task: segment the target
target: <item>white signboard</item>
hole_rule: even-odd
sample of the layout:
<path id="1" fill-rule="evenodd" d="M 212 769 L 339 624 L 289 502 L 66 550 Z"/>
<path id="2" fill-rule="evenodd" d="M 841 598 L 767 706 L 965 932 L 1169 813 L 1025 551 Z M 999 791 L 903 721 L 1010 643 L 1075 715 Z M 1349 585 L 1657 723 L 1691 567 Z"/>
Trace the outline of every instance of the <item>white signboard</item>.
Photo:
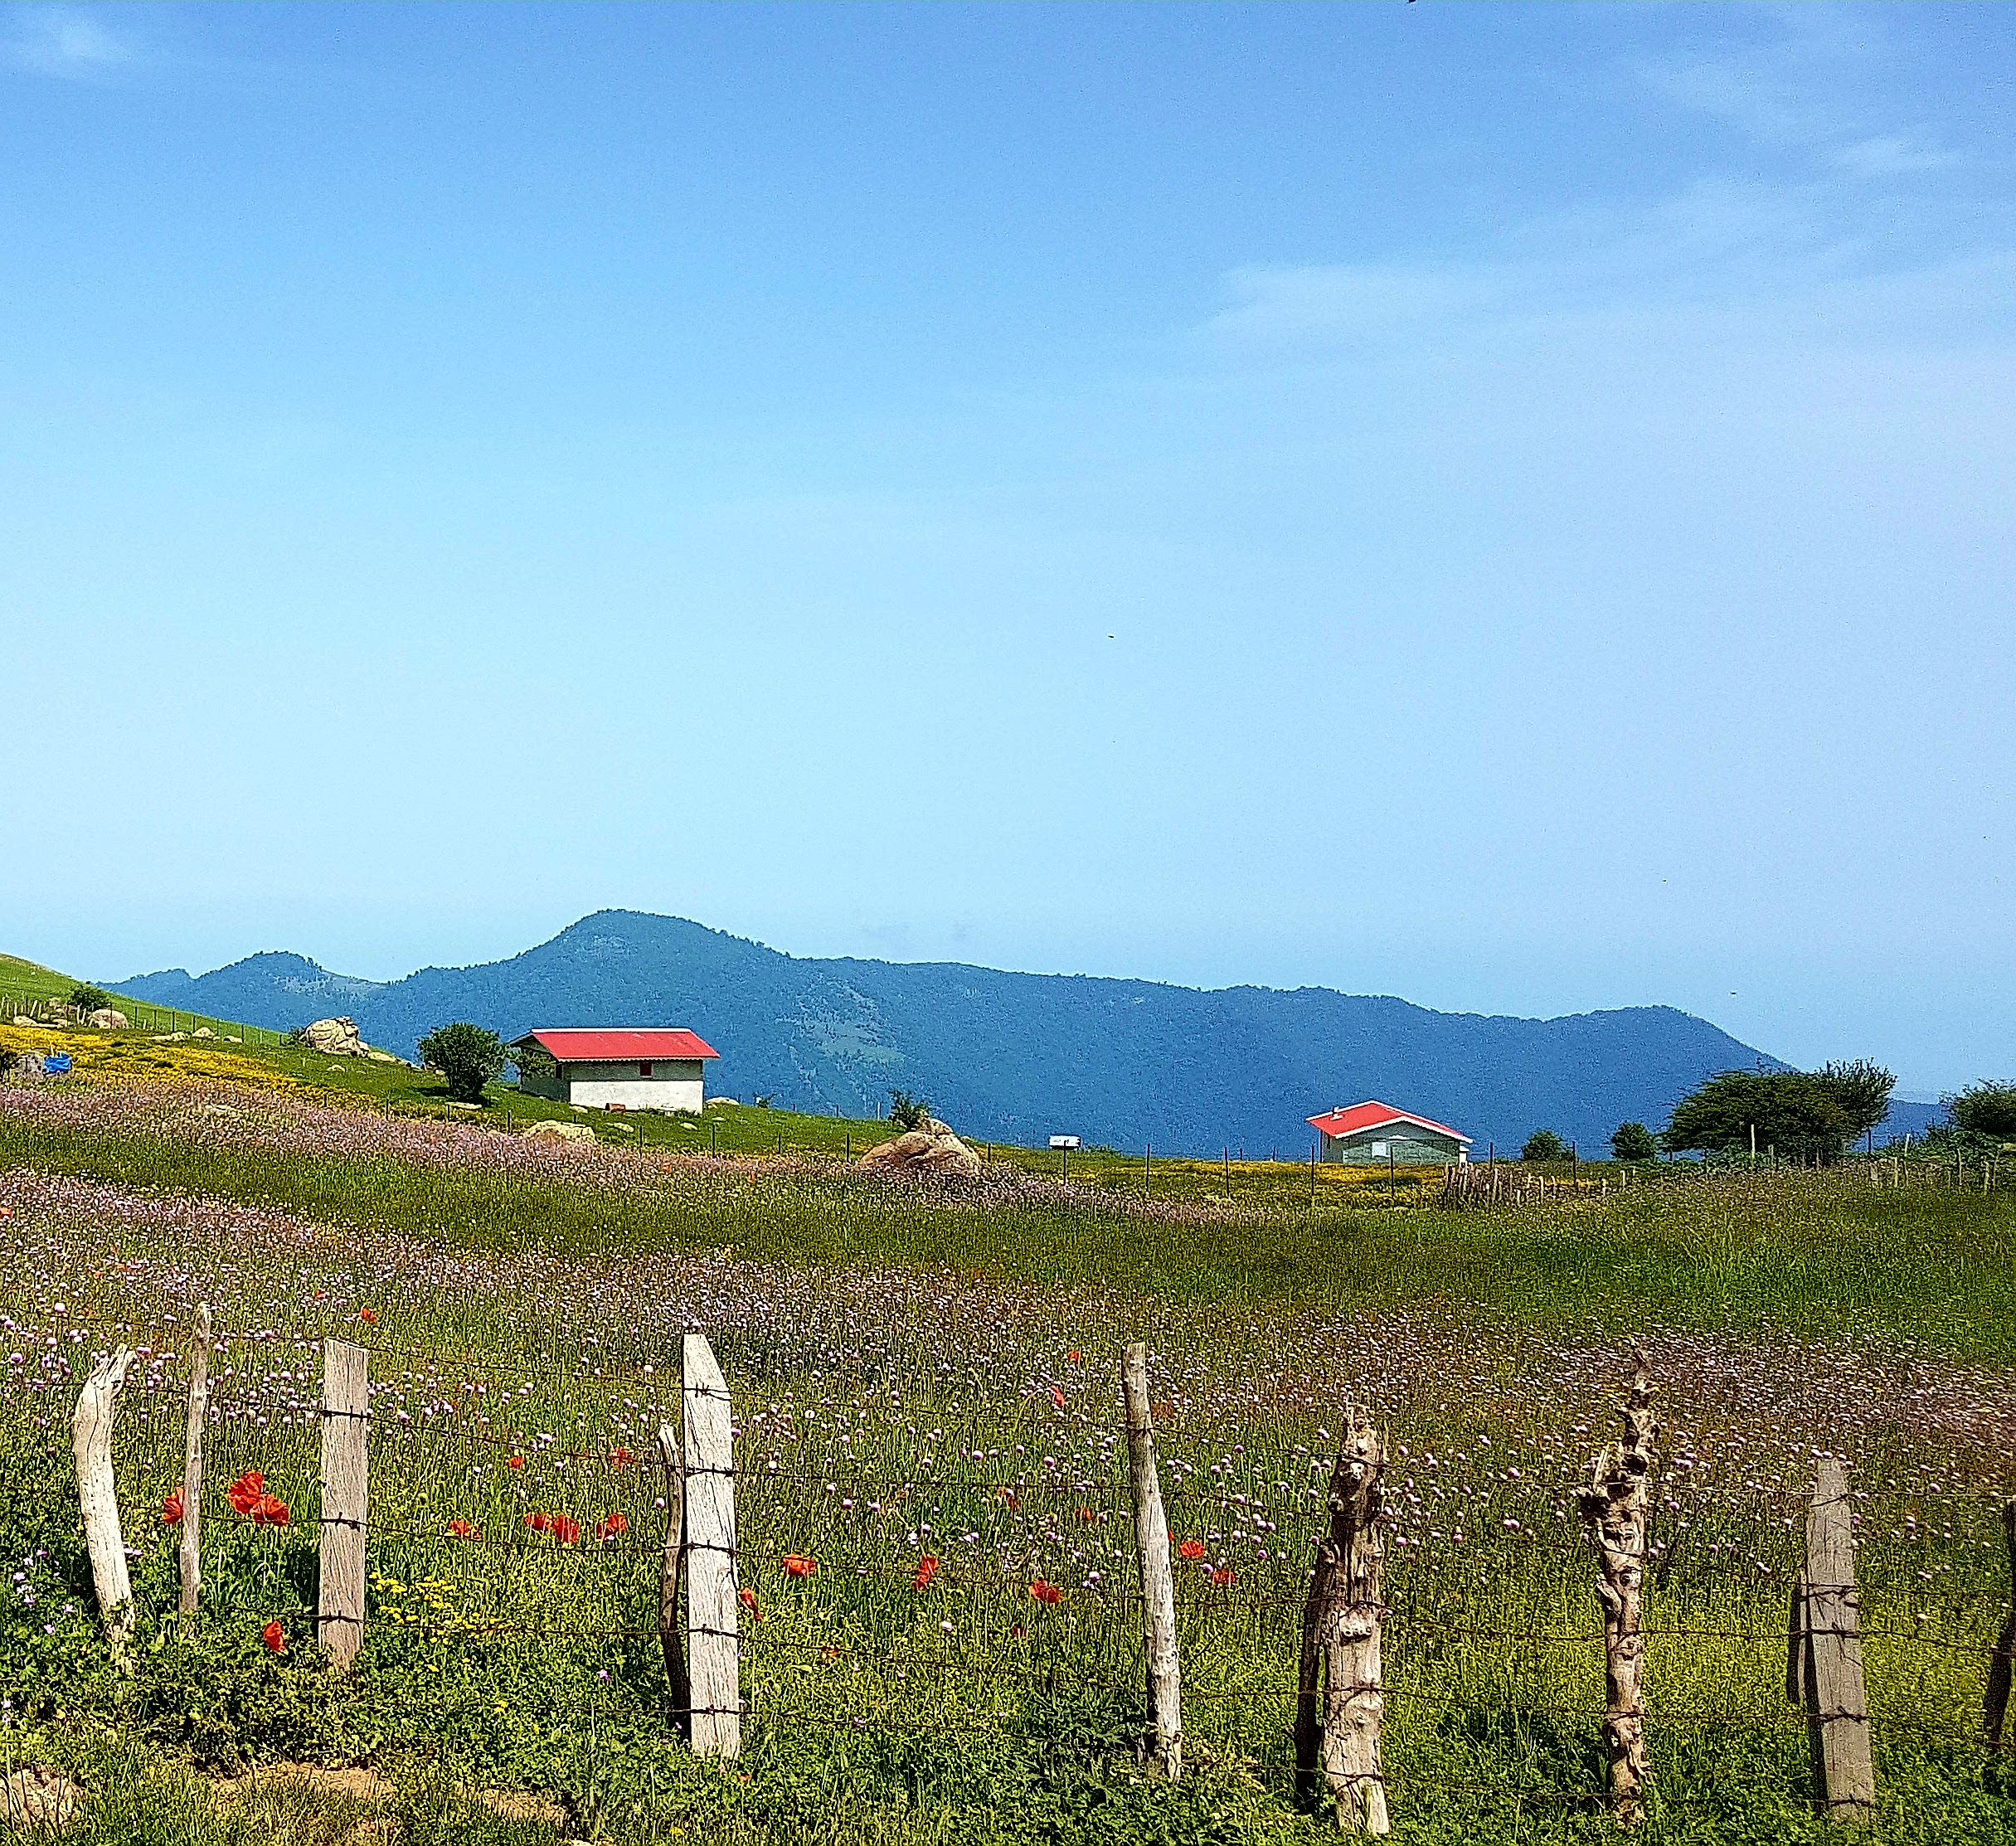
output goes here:
<path id="1" fill-rule="evenodd" d="M 1052 1134 L 1049 1138 L 1049 1146 L 1053 1149 L 1078 1149 L 1081 1144 L 1079 1136 L 1073 1135 Z"/>

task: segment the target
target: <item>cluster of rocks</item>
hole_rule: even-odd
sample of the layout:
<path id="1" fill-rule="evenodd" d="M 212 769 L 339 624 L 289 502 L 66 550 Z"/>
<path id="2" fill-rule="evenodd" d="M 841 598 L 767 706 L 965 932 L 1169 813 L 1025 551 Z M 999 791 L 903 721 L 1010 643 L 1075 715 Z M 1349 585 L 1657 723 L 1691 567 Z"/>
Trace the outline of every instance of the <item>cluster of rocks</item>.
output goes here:
<path id="1" fill-rule="evenodd" d="M 84 1012 L 68 1003 L 53 999 L 36 1004 L 32 1013 L 14 1014 L 11 1023 L 17 1027 L 36 1027 L 81 1025 L 107 1030 L 124 1030 L 129 1023 L 125 1014 L 109 1006 Z"/>
<path id="2" fill-rule="evenodd" d="M 919 1128 L 903 1133 L 867 1150 L 855 1162 L 857 1170 L 888 1175 L 978 1178 L 984 1170 L 984 1162 L 945 1123 L 929 1117 Z"/>
<path id="3" fill-rule="evenodd" d="M 311 1050 L 328 1056 L 362 1057 L 375 1061 L 391 1063 L 403 1061 L 390 1052 L 365 1044 L 354 1019 L 345 1016 L 317 1020 L 299 1029 L 294 1036 L 298 1042 Z"/>

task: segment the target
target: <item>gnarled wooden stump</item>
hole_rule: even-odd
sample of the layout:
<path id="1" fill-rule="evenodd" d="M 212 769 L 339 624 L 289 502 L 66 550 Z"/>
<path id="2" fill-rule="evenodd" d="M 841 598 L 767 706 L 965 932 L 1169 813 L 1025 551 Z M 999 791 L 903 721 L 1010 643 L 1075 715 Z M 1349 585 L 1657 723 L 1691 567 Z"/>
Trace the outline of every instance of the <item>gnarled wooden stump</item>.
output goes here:
<path id="1" fill-rule="evenodd" d="M 1382 1438 L 1368 1411 L 1350 1408 L 1329 1493 L 1329 1532 L 1320 1540 L 1304 1620 L 1295 1731 L 1298 1790 L 1306 1802 L 1316 1799 L 1318 1757 L 1342 1828 L 1377 1836 L 1390 1832 L 1381 1751 L 1383 1706 L 1381 1643 L 1383 1558 L 1382 1478 L 1386 1456 Z"/>
<path id="2" fill-rule="evenodd" d="M 1645 1769 L 1644 1733 L 1644 1699 L 1642 1592 L 1650 1508 L 1649 1479 L 1658 1426 L 1650 1409 L 1652 1391 L 1640 1354 L 1622 1414 L 1624 1430 L 1620 1443 L 1593 1458 L 1590 1481 L 1577 1495 L 1581 1518 L 1597 1553 L 1601 1572 L 1597 1588 L 1603 1614 L 1606 1663 L 1606 1711 L 1604 1727 L 1612 1811 L 1620 1824 L 1631 1824 L 1640 1816 Z"/>

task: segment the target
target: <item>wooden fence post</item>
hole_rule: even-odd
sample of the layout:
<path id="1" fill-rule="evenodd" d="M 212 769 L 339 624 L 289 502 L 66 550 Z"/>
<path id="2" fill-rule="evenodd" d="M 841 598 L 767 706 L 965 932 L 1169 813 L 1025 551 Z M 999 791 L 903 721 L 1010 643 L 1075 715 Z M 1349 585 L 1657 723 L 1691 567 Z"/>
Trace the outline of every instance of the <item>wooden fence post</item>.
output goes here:
<path id="1" fill-rule="evenodd" d="M 732 1421 L 730 1397 L 717 1362 L 703 1335 L 687 1334 L 683 1341 L 684 1516 L 692 1745 L 696 1755 L 736 1757 L 741 1749 L 741 1715 Z"/>
<path id="2" fill-rule="evenodd" d="M 123 1671 L 131 1671 L 128 1645 L 133 1620 L 130 1583 L 118 1506 L 110 1449 L 115 1402 L 137 1355 L 123 1344 L 96 1364 L 82 1388 L 71 1419 L 80 1509 L 95 1587 L 112 1655 Z"/>
<path id="3" fill-rule="evenodd" d="M 2004 1724 L 2011 1693 L 2013 1675 L 2016 1675 L 2016 1498 L 2004 1504 L 2001 1515 L 2009 1554 L 2011 1576 L 2010 1609 L 1991 1657 L 1984 1707 L 1985 1727 L 1989 1751 L 1999 1751 L 2003 1746 Z"/>
<path id="4" fill-rule="evenodd" d="M 1579 1508 L 1586 1529 L 1596 1547 L 1602 1574 L 1597 1589 L 1604 1619 L 1606 1673 L 1606 1737 L 1612 1812 L 1621 1824 L 1632 1824 L 1640 1816 L 1644 1776 L 1642 1589 L 1648 1536 L 1652 1446 L 1659 1430 L 1649 1407 L 1652 1393 L 1640 1353 L 1621 1415 L 1625 1429 L 1619 1444 L 1593 1458 L 1590 1483 L 1578 1492 Z"/>
<path id="5" fill-rule="evenodd" d="M 361 1644 L 364 1606 L 368 1499 L 367 1444 L 369 1416 L 367 1350 L 360 1346 L 333 1338 L 324 1341 L 318 1640 L 334 1669 L 341 1672 L 352 1662 Z"/>
<path id="6" fill-rule="evenodd" d="M 1168 1778 L 1177 1779 L 1181 1774 L 1180 1669 L 1175 1617 L 1170 1536 L 1160 1495 L 1144 1344 L 1134 1342 L 1125 1348 L 1122 1368 L 1123 1397 L 1134 1509 L 1135 1533 L 1143 1594 L 1148 1707 L 1153 1756 Z"/>
<path id="7" fill-rule="evenodd" d="M 1805 1566 L 1795 1587 L 1795 1646 L 1800 1693 L 1808 1716 L 1810 1740 L 1821 1811 L 1831 1819 L 1858 1824 L 1869 1820 L 1876 1803 L 1866 1693 L 1860 1644 L 1852 1520 L 1843 1469 L 1838 1458 L 1820 1459 L 1807 1527 Z"/>
<path id="8" fill-rule="evenodd" d="M 1304 1618 L 1295 1727 L 1297 1789 L 1302 1800 L 1314 1805 L 1319 1757 L 1342 1829 L 1383 1836 L 1391 1830 L 1383 1782 L 1382 1733 L 1383 1710 L 1382 1644 L 1384 1444 L 1369 1411 L 1352 1406 L 1346 1412 L 1346 1426 L 1329 1491 L 1329 1530 L 1319 1542 Z M 1324 1683 L 1319 1717 L 1319 1669 Z"/>
<path id="9" fill-rule="evenodd" d="M 676 1434 L 669 1425 L 659 1426 L 658 1448 L 666 1471 L 667 1523 L 661 1574 L 658 1628 L 675 1723 L 683 1734 L 691 1735 L 692 1693 L 681 1625 L 679 1606 L 685 1534 L 684 1507 L 685 1479 L 683 1454 Z"/>
<path id="10" fill-rule="evenodd" d="M 207 1364 L 212 1338 L 212 1316 L 208 1304 L 199 1304 L 192 1353 L 192 1368 L 186 1432 L 178 1556 L 180 1581 L 179 1612 L 192 1616 L 197 1610 L 201 1586 L 200 1531 L 203 1473 L 202 1442 L 208 1398 Z"/>

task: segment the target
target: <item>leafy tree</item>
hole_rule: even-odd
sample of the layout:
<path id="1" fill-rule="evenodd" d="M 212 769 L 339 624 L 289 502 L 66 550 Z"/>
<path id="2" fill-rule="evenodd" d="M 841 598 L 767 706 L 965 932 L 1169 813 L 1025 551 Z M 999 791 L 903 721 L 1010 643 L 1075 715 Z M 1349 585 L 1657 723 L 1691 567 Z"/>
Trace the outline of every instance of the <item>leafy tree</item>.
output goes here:
<path id="1" fill-rule="evenodd" d="M 1567 1145 L 1552 1130 L 1542 1129 L 1529 1136 L 1522 1150 L 1521 1160 L 1528 1163 L 1541 1163 L 1562 1159 L 1567 1157 L 1568 1151 Z"/>
<path id="2" fill-rule="evenodd" d="M 419 1050 L 424 1063 L 443 1075 L 451 1100 L 478 1104 L 483 1100 L 484 1085 L 501 1074 L 505 1060 L 504 1047 L 496 1033 L 469 1022 L 455 1022 L 436 1029 L 420 1042 Z"/>
<path id="3" fill-rule="evenodd" d="M 1970 1086 L 1948 1100 L 1949 1112 L 1955 1125 L 1969 1134 L 1996 1142 L 2016 1140 L 2016 1081 L 1981 1082 Z"/>
<path id="4" fill-rule="evenodd" d="M 95 985 L 79 984 L 70 989 L 69 1000 L 70 1004 L 84 1013 L 110 1007 L 113 997 L 109 992 Z"/>
<path id="5" fill-rule="evenodd" d="M 1657 1144 L 1649 1129 L 1641 1122 L 1630 1121 L 1620 1125 L 1610 1138 L 1613 1158 L 1621 1162 L 1650 1161 L 1657 1157 Z"/>
<path id="6" fill-rule="evenodd" d="M 921 1129 L 931 1118 L 931 1108 L 928 1100 L 899 1089 L 891 1091 L 889 1119 L 891 1124 L 900 1130 L 906 1132 Z"/>
<path id="7" fill-rule="evenodd" d="M 552 1054 L 535 1041 L 508 1048 L 504 1055 L 518 1071 L 521 1081 L 527 1077 L 551 1078 L 557 1076 L 559 1066 Z"/>
<path id="8" fill-rule="evenodd" d="M 1832 1162 L 1860 1129 L 1860 1119 L 1844 1108 L 1836 1081 L 1816 1072 L 1729 1071 L 1709 1078 L 1676 1105 L 1661 1141 L 1668 1150 L 1734 1154 L 1748 1152 L 1753 1136 L 1758 1150 L 1773 1147 L 1780 1155 Z"/>
<path id="9" fill-rule="evenodd" d="M 1846 1063 L 1825 1065 L 1811 1076 L 1839 1105 L 1850 1125 L 1849 1140 L 1857 1139 L 1879 1125 L 1887 1113 L 1890 1096 L 1897 1080 L 1894 1074 L 1864 1059 Z"/>

